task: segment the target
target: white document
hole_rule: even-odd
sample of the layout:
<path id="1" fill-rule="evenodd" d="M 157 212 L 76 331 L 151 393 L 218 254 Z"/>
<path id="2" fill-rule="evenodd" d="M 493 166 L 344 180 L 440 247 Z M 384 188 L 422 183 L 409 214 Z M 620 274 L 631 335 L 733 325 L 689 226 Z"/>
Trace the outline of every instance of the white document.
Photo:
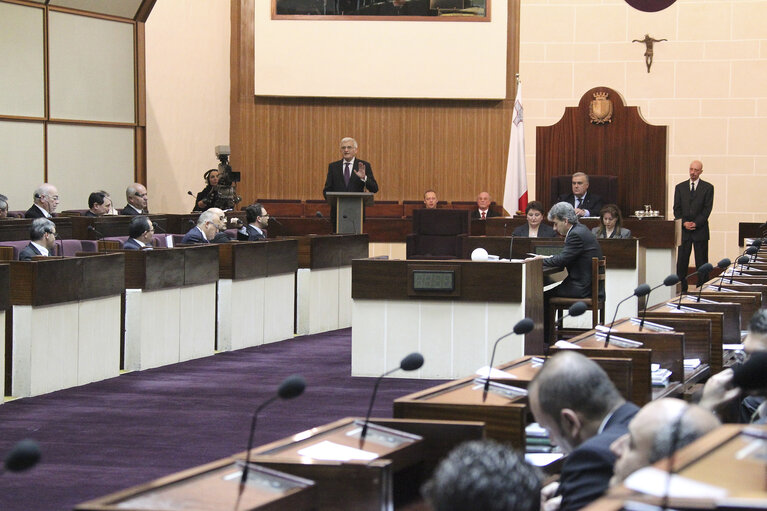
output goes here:
<path id="1" fill-rule="evenodd" d="M 565 455 L 562 453 L 525 453 L 525 460 L 530 464 L 535 466 L 540 467 L 546 466 L 556 461 Z"/>
<path id="2" fill-rule="evenodd" d="M 668 487 L 668 497 L 673 498 L 700 498 L 718 500 L 724 499 L 728 494 L 726 489 L 697 481 L 674 474 Z M 625 480 L 624 485 L 631 490 L 658 497 L 662 497 L 667 494 L 666 489 L 669 476 L 668 472 L 652 467 L 645 467 L 633 473 Z"/>
<path id="3" fill-rule="evenodd" d="M 517 377 L 509 373 L 487 366 L 483 366 L 476 371 L 477 375 L 483 378 L 488 378 L 488 371 L 489 371 L 491 379 L 517 379 Z"/>
<path id="4" fill-rule="evenodd" d="M 329 441 L 324 441 L 305 448 L 298 451 L 299 455 L 308 457 L 319 460 L 343 461 L 358 460 L 370 461 L 378 458 L 378 454 L 371 452 L 339 444 Z"/>
<path id="5" fill-rule="evenodd" d="M 562 349 L 580 349 L 582 348 L 578 345 L 574 344 L 564 340 L 559 340 L 553 345 L 556 347 Z"/>

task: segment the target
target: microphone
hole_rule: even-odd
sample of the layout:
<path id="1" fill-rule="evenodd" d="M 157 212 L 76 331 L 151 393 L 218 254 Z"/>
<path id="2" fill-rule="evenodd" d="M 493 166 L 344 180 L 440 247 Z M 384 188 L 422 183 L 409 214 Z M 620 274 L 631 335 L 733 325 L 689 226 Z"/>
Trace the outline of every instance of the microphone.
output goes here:
<path id="1" fill-rule="evenodd" d="M 640 332 L 642 330 L 645 319 L 647 306 L 649 301 L 649 295 L 651 291 L 663 286 L 671 287 L 676 285 L 680 281 L 679 277 L 675 274 L 671 274 L 666 277 L 662 283 L 652 288 L 647 294 L 648 297 L 645 302 L 639 328 Z"/>
<path id="2" fill-rule="evenodd" d="M 274 222 L 278 225 L 282 227 L 282 225 L 280 221 L 275 217 L 270 216 L 269 219 L 269 220 Z"/>
<path id="3" fill-rule="evenodd" d="M 699 281 L 703 279 L 703 275 L 711 271 L 714 267 L 709 263 L 704 263 L 700 268 L 686 276 L 684 280 L 688 280 L 692 276 L 697 274 Z M 680 293 L 678 302 L 677 309 L 681 309 L 681 300 L 684 293 Z"/>
<path id="4" fill-rule="evenodd" d="M 159 231 L 164 234 L 167 234 L 167 231 L 160 226 L 157 222 L 152 222 L 152 227 L 153 225 L 154 230 Z"/>
<path id="5" fill-rule="evenodd" d="M 92 225 L 88 225 L 87 228 L 88 231 L 94 232 L 96 236 L 100 239 L 104 237 L 105 236 Z"/>
<path id="6" fill-rule="evenodd" d="M 495 353 L 498 343 L 503 339 L 512 334 L 523 335 L 528 333 L 534 329 L 534 321 L 528 318 L 523 318 L 516 323 L 512 331 L 505 334 L 497 339 L 494 344 L 489 366 L 488 372 L 483 391 L 483 402 L 485 401 L 490 385 L 490 371 L 492 370 Z M 586 311 L 586 306 L 584 302 L 580 301 L 572 305 L 569 310 L 569 315 L 579 315 Z M 579 306 L 580 303 L 583 307 Z"/>
<path id="7" fill-rule="evenodd" d="M 376 380 L 373 392 L 367 413 L 360 436 L 360 449 L 364 444 L 364 440 L 367 434 L 368 424 L 378 387 L 383 377 L 400 369 L 404 371 L 411 371 L 419 369 L 424 364 L 424 358 L 420 353 L 415 352 L 408 355 L 401 360 L 399 366 L 384 373 Z"/>
<path id="8" fill-rule="evenodd" d="M 753 244 L 752 245 L 748 247 L 744 253 L 749 256 L 749 263 L 754 261 L 759 250 L 759 247 L 758 247 Z M 750 263 L 748 267 L 749 269 L 750 267 Z"/>
<path id="9" fill-rule="evenodd" d="M 731 260 L 728 258 L 724 258 L 718 262 L 717 267 L 722 270 L 720 282 L 717 291 L 721 291 L 722 285 L 726 274 L 726 270 L 731 264 Z"/>
<path id="10" fill-rule="evenodd" d="M 742 270 L 744 265 L 746 265 L 749 261 L 749 257 L 745 255 L 743 255 L 736 259 L 736 264 L 740 264 L 741 268 L 741 272 Z M 734 274 L 735 272 L 733 267 L 733 272 L 730 277 L 730 283 L 731 285 L 734 281 Z"/>
<path id="11" fill-rule="evenodd" d="M 741 365 L 733 368 L 733 385 L 740 388 L 745 391 L 760 390 L 767 387 L 767 351 L 756 351 Z"/>
<path id="12" fill-rule="evenodd" d="M 608 348 L 611 329 L 617 316 L 618 309 L 622 303 L 635 296 L 638 298 L 646 296 L 650 293 L 651 289 L 649 285 L 644 283 L 637 287 L 631 295 L 621 300 L 616 307 L 613 319 L 608 329 L 604 346 L 604 348 Z"/>
<path id="13" fill-rule="evenodd" d="M 326 217 L 319 211 L 316 211 L 315 216 L 316 217 L 324 220 L 330 223 L 330 220 Z"/>
<path id="14" fill-rule="evenodd" d="M 190 191 L 187 191 L 187 194 L 191 196 L 196 198 L 196 195 L 192 193 L 194 192 Z"/>
<path id="15" fill-rule="evenodd" d="M 38 445 L 34 440 L 28 439 L 20 441 L 14 445 L 10 452 L 6 456 L 4 460 L 4 470 L 12 472 L 20 472 L 31 468 L 37 464 L 42 456 Z"/>
<path id="16" fill-rule="evenodd" d="M 305 380 L 302 375 L 295 374 L 284 379 L 278 388 L 277 394 L 271 397 L 258 406 L 253 414 L 248 443 L 245 462 L 243 469 L 239 486 L 237 500 L 235 504 L 235 511 L 237 510 L 242 495 L 244 490 L 249 468 L 251 450 L 253 446 L 253 442 L 258 413 L 267 406 L 278 399 L 291 399 L 297 397 L 302 394 L 306 386 Z"/>
<path id="17" fill-rule="evenodd" d="M 710 273 L 713 269 L 713 265 L 706 263 L 698 270 L 699 275 L 698 278 L 698 285 L 699 291 L 696 302 L 700 302 L 703 285 L 708 278 Z M 725 260 L 718 262 L 718 266 L 720 264 Z"/>

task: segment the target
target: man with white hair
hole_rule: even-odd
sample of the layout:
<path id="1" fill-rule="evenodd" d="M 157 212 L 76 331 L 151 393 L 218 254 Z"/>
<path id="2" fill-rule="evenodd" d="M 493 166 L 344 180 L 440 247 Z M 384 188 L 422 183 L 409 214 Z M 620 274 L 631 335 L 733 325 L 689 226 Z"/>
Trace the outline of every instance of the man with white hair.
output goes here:
<path id="1" fill-rule="evenodd" d="M 119 214 L 132 216 L 139 215 L 144 215 L 149 214 L 148 209 L 148 195 L 145 186 L 139 183 L 133 183 L 126 188 L 126 193 L 127 204 Z"/>
<path id="2" fill-rule="evenodd" d="M 59 203 L 59 195 L 56 187 L 48 183 L 44 183 L 33 193 L 33 205 L 25 212 L 25 218 L 51 218 Z"/>
<path id="3" fill-rule="evenodd" d="M 219 231 L 219 226 L 226 221 L 225 214 L 220 208 L 211 208 L 200 214 L 196 225 L 186 233 L 181 242 L 184 244 L 196 244 L 211 243 Z"/>
<path id="4" fill-rule="evenodd" d="M 362 192 L 366 190 L 373 193 L 377 192 L 379 188 L 373 174 L 371 163 L 356 158 L 358 144 L 352 137 L 346 137 L 341 140 L 340 147 L 342 159 L 329 164 L 326 180 L 323 190 L 323 196 L 327 197 L 327 192 Z M 333 229 L 336 230 L 336 207 L 334 202 L 331 206 L 331 218 Z"/>

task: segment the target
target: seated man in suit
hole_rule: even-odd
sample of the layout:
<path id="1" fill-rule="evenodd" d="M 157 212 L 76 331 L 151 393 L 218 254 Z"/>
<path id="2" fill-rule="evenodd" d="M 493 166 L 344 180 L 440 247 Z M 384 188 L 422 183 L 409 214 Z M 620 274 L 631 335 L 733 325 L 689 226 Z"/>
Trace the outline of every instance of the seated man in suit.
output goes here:
<path id="1" fill-rule="evenodd" d="M 199 215 L 196 226 L 189 230 L 184 236 L 181 243 L 186 244 L 196 244 L 211 243 L 219 231 L 219 227 L 223 222 L 225 226 L 226 218 L 224 212 L 218 208 L 210 208 Z"/>
<path id="2" fill-rule="evenodd" d="M 269 216 L 265 209 L 261 203 L 255 203 L 246 207 L 246 217 L 247 225 L 243 226 L 238 232 L 237 237 L 239 241 L 261 241 L 266 239 L 266 233 L 262 230 L 268 227 Z"/>
<path id="3" fill-rule="evenodd" d="M 142 185 L 138 183 L 133 183 L 126 188 L 126 193 L 127 205 L 120 212 L 121 215 L 144 215 L 149 214 L 148 209 L 148 196 L 146 188 Z"/>
<path id="4" fill-rule="evenodd" d="M 430 479 L 422 488 L 422 493 L 433 511 L 470 511 L 474 510 L 495 511 L 540 511 L 540 497 L 541 474 L 524 460 L 523 455 L 517 453 L 509 447 L 490 440 L 477 440 L 463 443 L 455 448 L 441 461 Z"/>
<path id="5" fill-rule="evenodd" d="M 36 218 L 31 224 L 29 230 L 31 242 L 19 253 L 19 261 L 29 261 L 36 256 L 49 256 L 53 251 L 55 246 L 56 230 L 55 224 L 50 220 L 46 218 Z"/>
<path id="6" fill-rule="evenodd" d="M 477 209 L 473 210 L 471 216 L 472 219 L 485 219 L 491 217 L 495 217 L 500 216 L 489 208 L 492 202 L 492 198 L 488 192 L 484 191 L 478 194 L 477 199 Z"/>
<path id="7" fill-rule="evenodd" d="M 560 480 L 544 487 L 542 491 L 543 509 L 551 510 L 572 511 L 580 509 L 600 497 L 607 488 L 612 475 L 615 456 L 609 448 L 612 443 L 627 432 L 629 422 L 638 411 L 638 407 L 623 398 L 602 368 L 593 361 L 573 350 L 566 350 L 556 354 L 547 361 L 528 386 L 528 397 L 531 410 L 537 422 L 548 431 L 551 441 L 560 447 L 567 456 L 562 466 Z"/>
<path id="8" fill-rule="evenodd" d="M 526 223 L 514 229 L 512 236 L 525 237 L 536 237 L 541 238 L 556 237 L 556 233 L 550 225 L 543 223 L 544 211 L 542 203 L 538 201 L 530 201 L 525 209 L 526 215 Z"/>
<path id="9" fill-rule="evenodd" d="M 108 214 L 111 209 L 112 204 L 111 199 L 103 192 L 94 192 L 89 195 L 88 202 L 89 209 L 85 214 L 85 216 L 98 217 Z"/>
<path id="10" fill-rule="evenodd" d="M 59 196 L 56 187 L 48 183 L 43 183 L 33 194 L 34 204 L 25 212 L 25 218 L 51 218 L 59 203 Z"/>
<path id="11" fill-rule="evenodd" d="M 154 228 L 148 217 L 143 215 L 137 215 L 132 218 L 129 224 L 129 237 L 124 243 L 122 248 L 125 250 L 150 250 L 153 248 L 152 243 L 154 232 Z"/>
<path id="12" fill-rule="evenodd" d="M 564 247 L 560 253 L 550 257 L 536 256 L 543 259 L 543 268 L 559 267 L 567 268 L 568 276 L 557 286 L 550 289 L 544 293 L 544 338 L 548 343 L 552 316 L 552 312 L 548 302 L 552 296 L 562 297 L 579 298 L 591 297 L 592 281 L 592 258 L 597 257 L 601 259 L 603 255 L 601 248 L 592 232 L 585 226 L 579 222 L 575 209 L 569 203 L 561 202 L 554 205 L 548 213 L 548 220 L 553 222 L 554 228 L 560 235 L 565 237 Z M 600 296 L 591 298 L 602 298 L 604 290 L 600 289 Z"/>
<path id="13" fill-rule="evenodd" d="M 699 406 L 674 398 L 662 398 L 646 404 L 629 423 L 628 432 L 614 441 L 610 448 L 617 458 L 614 467 L 614 474 L 610 482 L 611 486 L 620 484 L 635 471 L 668 457 L 677 450 L 691 443 L 721 425 L 720 421 L 709 411 Z"/>
<path id="14" fill-rule="evenodd" d="M 325 184 L 323 190 L 323 196 L 327 199 L 327 192 L 362 192 L 366 190 L 373 193 L 377 192 L 379 188 L 373 174 L 371 163 L 356 158 L 358 143 L 352 138 L 346 137 L 341 140 L 340 148 L 343 159 L 329 163 Z M 331 205 L 331 217 L 332 227 L 335 232 L 337 214 L 335 201 Z"/>
<path id="15" fill-rule="evenodd" d="M 603 203 L 602 198 L 598 195 L 588 192 L 589 184 L 589 178 L 584 172 L 577 172 L 572 175 L 572 193 L 568 194 L 560 195 L 557 200 L 559 202 L 566 202 L 574 206 L 576 212 L 579 217 L 588 217 L 597 216 L 603 207 Z"/>

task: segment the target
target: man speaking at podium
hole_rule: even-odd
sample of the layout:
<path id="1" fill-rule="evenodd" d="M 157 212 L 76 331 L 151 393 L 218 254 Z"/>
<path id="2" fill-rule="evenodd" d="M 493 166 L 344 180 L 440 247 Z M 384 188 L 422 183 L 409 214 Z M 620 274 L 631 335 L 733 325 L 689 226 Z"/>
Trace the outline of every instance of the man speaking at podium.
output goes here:
<path id="1" fill-rule="evenodd" d="M 327 199 L 327 192 L 362 192 L 366 190 L 373 193 L 378 192 L 378 186 L 375 180 L 370 163 L 356 158 L 358 143 L 352 138 L 346 137 L 341 140 L 340 148 L 342 159 L 329 164 L 326 180 L 323 190 L 323 196 Z M 334 232 L 336 228 L 336 206 L 334 202 L 331 206 L 331 220 Z"/>

